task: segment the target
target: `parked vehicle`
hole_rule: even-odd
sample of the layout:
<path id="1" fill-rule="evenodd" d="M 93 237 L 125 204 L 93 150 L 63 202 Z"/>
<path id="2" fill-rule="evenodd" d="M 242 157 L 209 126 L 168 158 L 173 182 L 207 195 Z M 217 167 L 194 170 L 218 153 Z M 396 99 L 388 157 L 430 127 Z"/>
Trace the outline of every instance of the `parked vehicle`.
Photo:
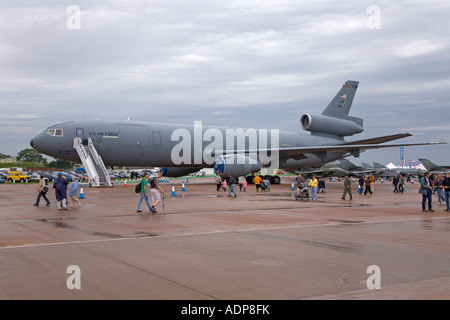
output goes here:
<path id="1" fill-rule="evenodd" d="M 18 182 L 25 183 L 28 177 L 25 173 L 16 171 L 9 171 L 7 177 L 7 181 L 12 183 L 13 181 Z"/>

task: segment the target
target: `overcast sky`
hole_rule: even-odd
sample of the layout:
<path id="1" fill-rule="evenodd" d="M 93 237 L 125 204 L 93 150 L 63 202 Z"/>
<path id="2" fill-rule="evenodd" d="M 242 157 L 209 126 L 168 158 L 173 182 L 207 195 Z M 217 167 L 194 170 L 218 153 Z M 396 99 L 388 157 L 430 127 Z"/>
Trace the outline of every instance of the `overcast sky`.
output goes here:
<path id="1" fill-rule="evenodd" d="M 353 140 L 403 132 L 413 133 L 412 137 L 400 140 L 406 143 L 436 141 L 450 142 L 450 1 L 376 1 L 214 0 L 104 1 L 0 1 L 0 153 L 15 155 L 21 150 L 29 147 L 29 141 L 46 127 L 64 121 L 85 118 L 125 119 L 185 123 L 202 120 L 204 125 L 231 125 L 235 127 L 272 128 L 310 134 L 300 128 L 299 119 L 303 113 L 321 113 L 346 80 L 361 81 L 349 115 L 363 118 L 365 132 L 347 139 Z M 405 148 L 406 162 L 422 157 L 428 158 L 438 164 L 450 165 L 450 145 L 420 147 Z M 385 164 L 400 161 L 398 148 L 365 151 L 360 158 L 348 158 L 357 164 L 376 161 Z M 73 5 L 79 6 L 80 12 L 68 10 Z"/>

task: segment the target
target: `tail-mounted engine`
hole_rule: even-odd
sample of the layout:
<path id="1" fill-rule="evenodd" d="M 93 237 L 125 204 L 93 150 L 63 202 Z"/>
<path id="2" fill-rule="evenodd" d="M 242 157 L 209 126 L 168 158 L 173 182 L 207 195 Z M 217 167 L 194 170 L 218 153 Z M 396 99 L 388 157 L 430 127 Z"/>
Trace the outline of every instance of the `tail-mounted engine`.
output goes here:
<path id="1" fill-rule="evenodd" d="M 303 114 L 300 119 L 300 124 L 303 129 L 312 133 L 324 133 L 339 136 L 350 136 L 363 131 L 362 123 L 362 119 L 347 116 L 347 119 L 340 118 L 321 115 L 317 115 Z"/>

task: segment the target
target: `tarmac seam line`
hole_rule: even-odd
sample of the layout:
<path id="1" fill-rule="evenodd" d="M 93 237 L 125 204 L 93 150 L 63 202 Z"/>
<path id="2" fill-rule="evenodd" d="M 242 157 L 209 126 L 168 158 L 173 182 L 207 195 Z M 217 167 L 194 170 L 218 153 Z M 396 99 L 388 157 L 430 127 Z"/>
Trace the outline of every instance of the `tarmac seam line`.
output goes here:
<path id="1" fill-rule="evenodd" d="M 205 232 L 160 235 L 156 236 L 136 237 L 125 237 L 110 239 L 84 240 L 65 242 L 58 242 L 37 244 L 17 245 L 0 247 L 0 250 L 25 248 L 40 247 L 63 245 L 71 245 L 116 241 L 132 240 L 161 238 L 182 237 L 201 235 L 209 235 L 218 234 L 251 232 L 253 231 L 282 230 L 300 228 L 325 227 L 332 227 L 342 225 L 348 226 L 348 223 L 321 223 L 301 225 L 291 226 L 270 227 L 264 228 L 259 227 L 257 228 L 230 230 L 220 230 Z M 417 217 L 419 218 L 403 219 L 377 220 L 351 223 L 351 225 L 358 225 L 382 223 L 415 221 L 419 220 L 423 220 L 423 217 Z M 445 216 L 443 217 L 428 217 L 432 219 L 446 219 L 450 217 Z"/>

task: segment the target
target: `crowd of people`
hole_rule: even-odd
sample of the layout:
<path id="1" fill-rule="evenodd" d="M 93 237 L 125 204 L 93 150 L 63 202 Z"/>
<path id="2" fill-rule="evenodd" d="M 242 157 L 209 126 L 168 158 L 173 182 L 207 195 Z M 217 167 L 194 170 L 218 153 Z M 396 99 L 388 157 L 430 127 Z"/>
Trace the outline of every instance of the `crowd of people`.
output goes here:
<path id="1" fill-rule="evenodd" d="M 445 177 L 441 174 L 433 174 L 428 171 L 419 180 L 420 185 L 418 193 L 422 195 L 422 199 L 421 203 L 423 212 L 434 212 L 432 201 L 433 194 L 437 193 L 438 198 L 437 203 L 446 205 L 444 211 L 450 212 L 450 173 L 446 173 Z M 80 185 L 76 177 L 70 183 L 60 172 L 53 184 L 58 210 L 68 210 L 68 208 L 81 207 L 82 205 L 78 197 Z M 140 183 L 139 198 L 136 211 L 142 213 L 141 206 L 142 202 L 145 201 L 151 213 L 157 213 L 156 207 L 161 201 L 162 194 L 164 206 L 164 192 L 159 183 L 162 174 L 159 171 L 155 177 L 150 178 L 147 172 Z M 316 201 L 318 192 L 325 193 L 325 179 L 313 177 L 307 181 L 302 175 L 298 175 L 297 180 L 297 194 L 306 193 L 309 200 Z M 236 186 L 238 184 L 240 192 L 246 192 L 248 184 L 245 176 L 241 178 L 230 175 L 226 178 L 216 175 L 214 179 L 218 190 L 228 191 L 228 197 L 237 197 Z M 360 195 L 370 193 L 371 196 L 374 192 L 374 186 L 375 178 L 371 172 L 369 175 L 361 176 L 358 180 L 358 192 Z M 34 206 L 38 206 L 42 197 L 46 203 L 46 207 L 50 207 L 50 201 L 47 196 L 49 191 L 48 180 L 41 175 L 36 193 L 38 193 Z M 253 181 L 256 188 L 256 192 L 263 191 L 270 191 L 270 181 L 266 178 L 256 175 Z M 396 174 L 392 180 L 393 190 L 394 193 L 403 193 L 405 190 L 405 180 L 403 176 Z M 345 200 L 348 193 L 349 200 L 353 200 L 352 187 L 352 182 L 348 176 L 345 176 L 343 187 L 344 189 L 341 199 Z M 312 192 L 309 196 L 308 189 Z M 68 200 L 69 195 L 70 204 Z"/>
<path id="2" fill-rule="evenodd" d="M 423 177 L 419 177 L 419 181 L 420 185 L 418 193 L 422 194 L 422 212 L 434 212 L 432 205 L 432 195 L 437 193 L 438 199 L 438 205 L 445 205 L 444 211 L 450 212 L 450 173 L 446 173 L 445 177 L 441 174 L 433 174 L 427 170 Z M 307 194 L 309 199 L 307 188 L 309 185 L 311 192 L 311 200 L 317 200 L 317 188 L 319 184 L 319 191 L 321 180 L 324 184 L 324 179 L 319 179 L 319 181 L 313 176 L 307 185 L 303 176 L 299 175 L 297 178 L 297 194 Z M 374 175 L 371 173 L 365 176 L 360 176 L 358 180 L 358 192 L 360 195 L 369 193 L 371 196 L 374 192 L 374 185 L 375 179 Z M 405 179 L 400 173 L 399 175 L 395 174 L 392 183 L 394 193 L 403 193 L 405 190 Z M 342 201 L 346 199 L 347 193 L 349 196 L 349 200 L 353 200 L 352 189 L 352 182 L 348 176 L 345 176 L 343 185 L 344 189 L 341 197 Z"/>
<path id="3" fill-rule="evenodd" d="M 72 181 L 68 182 L 65 176 L 64 177 L 60 171 L 57 177 L 54 182 L 52 188 L 55 189 L 55 197 L 57 202 L 57 206 L 58 210 L 68 210 L 68 204 L 69 208 L 73 208 L 75 203 L 81 208 L 82 204 L 78 199 L 79 191 L 79 183 L 77 178 L 74 176 Z M 36 193 L 38 193 L 34 206 L 39 206 L 40 200 L 42 197 L 46 202 L 46 206 L 49 207 L 51 203 L 47 197 L 47 193 L 49 192 L 48 179 L 45 179 L 43 175 L 40 175 L 38 187 Z M 68 198 L 68 194 L 70 199 L 70 203 L 69 205 Z"/>

